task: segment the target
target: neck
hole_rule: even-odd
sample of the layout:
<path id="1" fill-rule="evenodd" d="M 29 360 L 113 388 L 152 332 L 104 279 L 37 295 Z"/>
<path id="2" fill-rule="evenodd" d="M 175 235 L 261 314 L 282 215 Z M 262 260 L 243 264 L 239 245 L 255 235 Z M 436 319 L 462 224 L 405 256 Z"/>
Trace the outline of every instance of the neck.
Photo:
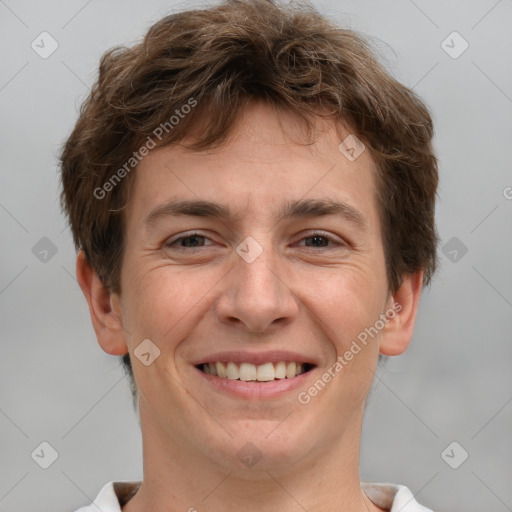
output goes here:
<path id="1" fill-rule="evenodd" d="M 169 438 L 169 434 L 159 429 L 156 422 L 147 421 L 147 411 L 141 406 L 141 426 L 143 437 L 144 478 L 138 493 L 122 508 L 123 512 L 164 512 L 187 511 L 216 512 L 231 509 L 242 509 L 246 512 L 269 512 L 273 511 L 292 512 L 300 509 L 318 512 L 386 512 L 370 501 L 360 488 L 359 471 L 359 451 L 363 409 L 356 413 L 335 446 L 323 451 L 309 454 L 300 460 L 287 462 L 282 465 L 258 469 L 258 464 L 247 470 L 225 467 L 211 461 L 200 452 L 185 444 Z"/>

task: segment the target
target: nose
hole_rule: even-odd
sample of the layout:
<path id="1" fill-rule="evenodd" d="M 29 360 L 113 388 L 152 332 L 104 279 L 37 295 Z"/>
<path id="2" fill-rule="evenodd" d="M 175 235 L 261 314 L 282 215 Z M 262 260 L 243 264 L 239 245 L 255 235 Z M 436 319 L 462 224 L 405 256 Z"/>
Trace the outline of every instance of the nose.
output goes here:
<path id="1" fill-rule="evenodd" d="M 215 304 L 217 318 L 222 322 L 241 327 L 248 332 L 261 334 L 271 330 L 279 325 L 283 326 L 289 324 L 297 315 L 299 309 L 297 301 L 289 285 L 284 265 L 280 264 L 277 257 L 269 246 L 264 248 L 262 253 L 253 261 L 247 260 L 236 253 L 234 267 L 228 274 L 222 284 L 222 290 Z"/>

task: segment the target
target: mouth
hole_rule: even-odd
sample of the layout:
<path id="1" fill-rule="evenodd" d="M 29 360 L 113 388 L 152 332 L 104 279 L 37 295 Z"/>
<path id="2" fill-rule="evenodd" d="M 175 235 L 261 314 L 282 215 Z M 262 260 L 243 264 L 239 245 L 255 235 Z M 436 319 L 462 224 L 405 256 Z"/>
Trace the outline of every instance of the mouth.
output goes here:
<path id="1" fill-rule="evenodd" d="M 258 365 L 247 362 L 238 363 L 233 361 L 215 361 L 217 362 L 201 363 L 195 367 L 206 374 L 223 379 L 236 380 L 246 382 L 265 382 L 278 381 L 288 379 L 293 379 L 311 371 L 315 366 L 314 364 L 295 361 L 284 361 L 268 362 Z"/>
<path id="2" fill-rule="evenodd" d="M 193 367 L 199 380 L 199 384 L 206 394 L 211 392 L 237 399 L 250 400 L 265 400 L 291 397 L 301 389 L 306 387 L 315 377 L 321 363 L 313 354 L 307 355 L 289 351 L 276 349 L 263 352 L 245 351 L 230 351 L 218 352 L 192 362 Z"/>

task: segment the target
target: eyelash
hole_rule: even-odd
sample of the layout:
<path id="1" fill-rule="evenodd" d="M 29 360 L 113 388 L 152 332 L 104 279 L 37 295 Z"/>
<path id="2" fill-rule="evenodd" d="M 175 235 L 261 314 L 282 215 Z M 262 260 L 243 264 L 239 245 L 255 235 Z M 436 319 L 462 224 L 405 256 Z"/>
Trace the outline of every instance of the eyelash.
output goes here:
<path id="1" fill-rule="evenodd" d="M 321 237 L 329 241 L 333 245 L 329 246 L 321 246 L 317 247 L 313 246 L 302 246 L 308 249 L 318 249 L 327 250 L 332 249 L 336 247 L 348 247 L 348 244 L 345 242 L 336 240 L 332 237 L 321 232 L 313 232 L 307 236 L 303 237 L 300 241 L 317 237 Z M 166 243 L 166 247 L 171 248 L 176 248 L 177 250 L 189 252 L 196 252 L 201 251 L 202 247 L 207 247 L 209 246 L 190 247 L 174 246 L 178 243 L 183 240 L 196 237 L 203 238 L 210 240 L 208 237 L 199 233 L 192 233 L 186 236 L 182 236 L 170 242 Z"/>

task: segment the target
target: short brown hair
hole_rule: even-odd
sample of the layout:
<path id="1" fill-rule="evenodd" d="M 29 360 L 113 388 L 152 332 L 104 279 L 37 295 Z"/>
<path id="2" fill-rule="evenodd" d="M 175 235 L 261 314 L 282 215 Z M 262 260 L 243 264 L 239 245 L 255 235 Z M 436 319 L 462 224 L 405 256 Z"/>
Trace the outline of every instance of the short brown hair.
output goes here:
<path id="1" fill-rule="evenodd" d="M 124 243 L 124 212 L 137 162 L 130 159 L 151 139 L 159 148 L 181 141 L 194 130 L 194 143 L 188 147 L 198 150 L 221 145 L 233 130 L 243 108 L 251 100 L 262 100 L 277 108 L 296 113 L 311 128 L 311 117 L 327 115 L 346 123 L 365 144 L 377 166 L 376 182 L 389 290 L 395 293 L 405 275 L 423 269 L 424 283 L 428 285 L 436 267 L 435 199 L 438 181 L 437 160 L 432 149 L 433 123 L 427 107 L 414 92 L 394 79 L 377 60 L 366 39 L 351 30 L 337 27 L 308 4 L 278 5 L 274 0 L 227 0 L 218 5 L 169 15 L 153 25 L 140 43 L 130 47 L 116 47 L 106 52 L 101 59 L 98 77 L 81 108 L 79 118 L 61 153 L 61 207 L 69 218 L 76 250 L 82 249 L 92 267 L 110 291 L 121 293 L 120 273 Z M 184 112 L 184 105 L 194 106 L 174 124 L 171 119 Z M 129 367 L 128 353 L 123 359 L 125 367 Z"/>

